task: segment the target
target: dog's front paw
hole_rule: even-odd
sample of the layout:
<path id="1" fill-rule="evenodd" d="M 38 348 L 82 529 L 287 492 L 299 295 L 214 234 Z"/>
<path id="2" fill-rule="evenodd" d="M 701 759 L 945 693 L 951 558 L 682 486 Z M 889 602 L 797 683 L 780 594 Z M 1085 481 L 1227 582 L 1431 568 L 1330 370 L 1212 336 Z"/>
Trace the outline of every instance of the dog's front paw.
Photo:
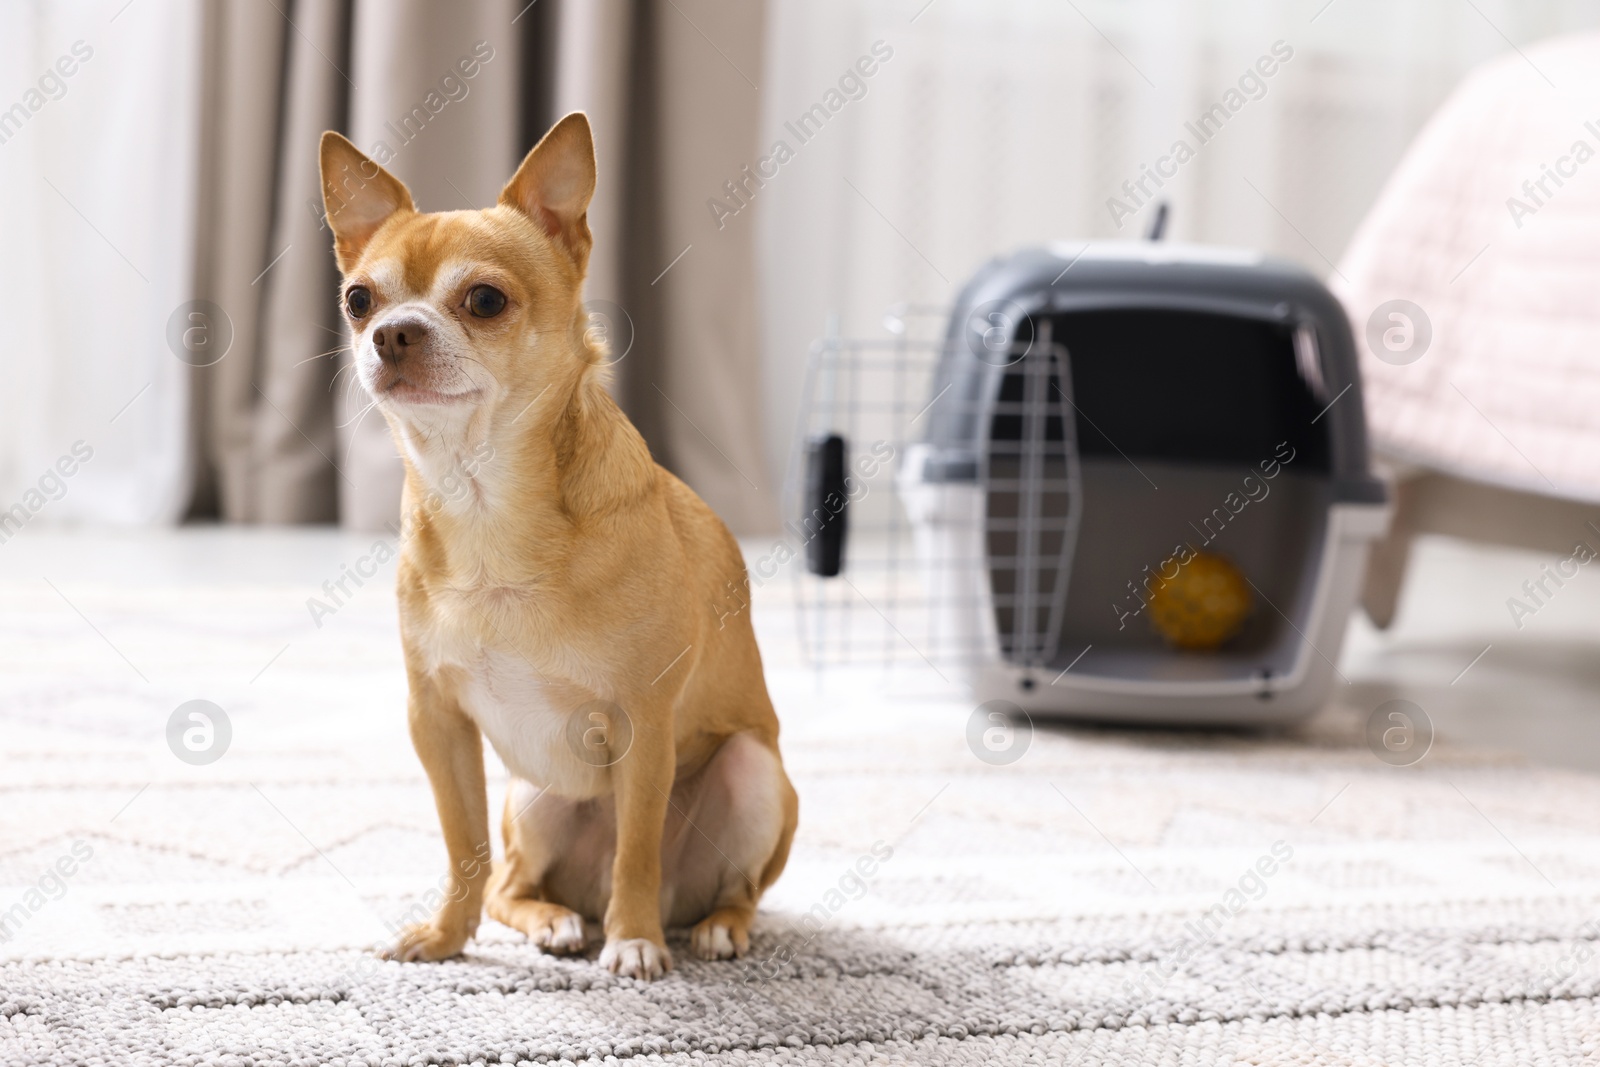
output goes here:
<path id="1" fill-rule="evenodd" d="M 672 969 L 672 957 L 665 945 L 643 938 L 607 940 L 600 957 L 600 964 L 615 974 L 649 981 L 660 977 Z"/>
<path id="2" fill-rule="evenodd" d="M 442 930 L 432 922 L 411 925 L 403 929 L 397 941 L 390 947 L 380 952 L 380 956 L 385 959 L 406 962 L 443 960 L 460 954 L 468 938 L 466 932 L 449 932 Z"/>
<path id="3" fill-rule="evenodd" d="M 747 926 L 728 917 L 721 911 L 704 920 L 692 928 L 690 937 L 691 949 L 699 958 L 707 960 L 722 960 L 745 956 L 749 947 Z"/>
<path id="4" fill-rule="evenodd" d="M 583 918 L 575 912 L 559 905 L 542 902 L 524 902 L 525 914 L 519 917 L 522 921 L 519 925 L 535 945 L 552 954 L 570 954 L 583 952 L 586 943 Z"/>

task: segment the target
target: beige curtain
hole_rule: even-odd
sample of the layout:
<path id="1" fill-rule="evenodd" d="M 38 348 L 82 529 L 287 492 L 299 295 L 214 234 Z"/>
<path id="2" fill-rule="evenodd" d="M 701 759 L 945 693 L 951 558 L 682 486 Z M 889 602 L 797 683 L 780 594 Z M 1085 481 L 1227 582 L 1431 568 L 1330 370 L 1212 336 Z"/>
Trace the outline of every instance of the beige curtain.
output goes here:
<path id="1" fill-rule="evenodd" d="M 196 298 L 212 302 L 218 310 L 203 323 L 212 344 L 223 346 L 217 362 L 196 369 L 192 394 L 196 475 L 194 511 L 240 522 L 295 521 L 281 516 L 288 508 L 263 509 L 258 482 L 265 425 L 254 418 L 259 401 L 253 387 L 261 376 L 256 349 L 265 305 L 257 276 L 269 262 L 278 139 L 278 120 L 288 25 L 267 5 L 228 5 L 215 0 L 206 5 L 202 23 L 201 125 L 195 262 Z M 333 511 L 308 482 L 294 497 L 306 521 L 333 519 Z M 312 432 L 312 449 L 332 449 L 331 419 L 302 419 Z M 303 466 L 300 449 L 292 448 L 294 465 Z M 267 383 L 282 398 L 282 387 Z M 300 12 L 314 32 L 320 29 Z"/>
<path id="2" fill-rule="evenodd" d="M 740 532 L 760 532 L 775 522 L 774 491 L 762 476 L 754 256 L 750 228 L 719 233 L 704 202 L 755 157 L 764 5 L 728 0 L 472 0 L 445 5 L 421 0 L 281 0 L 275 5 L 206 0 L 196 294 L 220 308 L 232 330 L 232 348 L 214 365 L 194 368 L 194 517 L 253 523 L 337 522 L 358 529 L 381 529 L 399 514 L 400 465 L 386 427 L 351 381 L 328 233 L 320 215 L 315 145 L 322 129 L 341 129 L 407 183 L 423 211 L 489 206 L 522 154 L 561 112 L 584 107 L 595 121 L 601 178 L 592 220 L 597 242 L 588 295 L 616 308 L 613 337 L 632 346 L 616 366 L 618 395 L 662 462 L 696 488 Z"/>
<path id="3" fill-rule="evenodd" d="M 662 463 L 687 480 L 738 533 L 776 530 L 776 492 L 766 475 L 762 441 L 759 342 L 753 226 L 720 228 L 706 203 L 760 157 L 758 146 L 764 5 L 723 0 L 674 0 L 634 6 L 625 159 L 627 182 L 619 188 L 621 252 L 616 270 L 623 303 L 635 322 L 634 348 L 620 364 L 619 397 Z"/>

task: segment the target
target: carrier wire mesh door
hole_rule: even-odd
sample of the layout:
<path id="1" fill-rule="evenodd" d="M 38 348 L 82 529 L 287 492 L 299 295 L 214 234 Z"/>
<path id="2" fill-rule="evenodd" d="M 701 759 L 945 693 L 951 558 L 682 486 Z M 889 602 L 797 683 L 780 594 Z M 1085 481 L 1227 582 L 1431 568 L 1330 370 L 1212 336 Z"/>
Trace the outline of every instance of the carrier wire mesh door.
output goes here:
<path id="1" fill-rule="evenodd" d="M 959 341 L 913 339 L 905 316 L 886 319 L 895 337 L 866 340 L 840 338 L 834 328 L 813 346 L 808 363 L 795 456 L 789 476 L 790 531 L 805 543 L 806 568 L 796 568 L 798 627 L 805 660 L 817 668 L 851 664 L 930 668 L 947 681 L 970 681 L 983 664 L 1002 659 L 1018 666 L 1043 667 L 1057 657 L 1081 506 L 1080 478 L 1068 352 L 1051 338 L 1048 320 L 1038 330 L 995 330 Z M 941 417 L 979 420 L 986 428 L 976 452 L 956 458 L 923 444 L 930 413 L 938 407 Z M 950 351 L 955 344 L 975 345 L 989 371 L 971 396 L 950 386 L 933 393 L 941 362 L 973 354 Z"/>

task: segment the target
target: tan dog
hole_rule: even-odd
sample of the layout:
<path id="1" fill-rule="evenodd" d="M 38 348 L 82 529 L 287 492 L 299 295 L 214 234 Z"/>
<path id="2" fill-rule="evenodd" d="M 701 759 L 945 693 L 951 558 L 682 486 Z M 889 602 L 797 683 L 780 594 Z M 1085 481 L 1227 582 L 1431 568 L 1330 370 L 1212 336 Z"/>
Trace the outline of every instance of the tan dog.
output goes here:
<path id="1" fill-rule="evenodd" d="M 705 959 L 742 955 L 760 894 L 782 873 L 799 807 L 779 757 L 778 731 L 748 613 L 717 610 L 747 579 L 738 545 L 723 524 L 688 487 L 652 461 L 646 444 L 605 390 L 605 354 L 591 339 L 580 294 L 592 240 L 585 216 L 596 178 L 588 120 L 572 113 L 530 152 L 492 209 L 417 213 L 406 187 L 335 132 L 321 140 L 322 180 L 360 379 L 388 421 L 405 460 L 407 533 L 397 574 L 412 737 L 431 782 L 451 863 L 452 890 L 431 921 L 405 929 L 390 956 L 434 961 L 457 954 L 478 927 L 482 907 L 550 952 L 585 948 L 584 918 L 604 922 L 603 966 L 646 980 L 671 968 L 662 926 L 692 926 L 691 948 Z M 503 819 L 505 861 L 490 874 L 482 734 L 513 775 Z"/>

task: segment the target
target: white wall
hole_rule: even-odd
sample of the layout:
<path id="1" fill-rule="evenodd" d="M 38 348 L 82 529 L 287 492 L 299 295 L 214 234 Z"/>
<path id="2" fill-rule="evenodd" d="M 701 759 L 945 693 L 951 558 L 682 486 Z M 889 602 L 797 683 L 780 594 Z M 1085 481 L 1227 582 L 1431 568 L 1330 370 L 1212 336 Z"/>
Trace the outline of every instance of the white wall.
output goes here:
<path id="1" fill-rule="evenodd" d="M 757 225 L 763 274 L 768 465 L 775 477 L 787 461 L 805 352 L 829 313 L 838 313 L 845 334 L 880 333 L 883 309 L 899 301 L 944 304 L 979 264 L 1001 252 L 1055 238 L 1138 236 L 1151 216 L 1145 209 L 1118 231 L 1105 202 L 1182 135 L 1183 125 L 1217 102 L 1243 71 L 1281 39 L 1295 54 L 1268 80 L 1265 95 L 1241 108 L 1162 191 L 1172 202 L 1171 238 L 1262 249 L 1294 259 L 1325 276 L 1411 138 L 1468 68 L 1517 44 L 1600 22 L 1600 11 L 1564 0 L 1150 0 L 923 0 L 772 0 L 763 142 L 787 139 L 797 153 L 729 225 Z M 782 127 L 816 101 L 878 39 L 894 49 L 860 99 L 847 104 L 804 146 Z"/>

